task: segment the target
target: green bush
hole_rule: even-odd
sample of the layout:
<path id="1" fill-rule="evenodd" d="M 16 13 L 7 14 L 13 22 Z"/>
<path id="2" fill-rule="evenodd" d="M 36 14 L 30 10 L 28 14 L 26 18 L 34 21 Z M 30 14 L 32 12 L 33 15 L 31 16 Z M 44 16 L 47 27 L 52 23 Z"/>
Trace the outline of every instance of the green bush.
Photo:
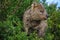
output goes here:
<path id="1" fill-rule="evenodd" d="M 36 33 L 36 31 L 34 31 L 34 32 L 29 35 L 31 36 L 26 36 L 28 35 L 24 32 L 23 28 L 24 29 L 22 20 L 24 12 L 32 3 L 34 1 L 32 0 L 0 0 L 0 4 L 1 2 L 0 7 L 1 5 L 0 10 L 0 40 L 60 40 L 60 9 L 59 7 L 56 11 L 56 8 L 57 4 L 52 4 L 48 6 L 46 2 L 46 0 L 42 0 L 41 4 L 42 2 L 47 11 L 49 15 L 49 17 L 47 21 L 48 21 L 48 28 L 46 32 L 45 38 L 39 38 Z M 36 1 L 39 2 L 38 0 Z M 35 1 L 37 0 L 34 0 Z"/>

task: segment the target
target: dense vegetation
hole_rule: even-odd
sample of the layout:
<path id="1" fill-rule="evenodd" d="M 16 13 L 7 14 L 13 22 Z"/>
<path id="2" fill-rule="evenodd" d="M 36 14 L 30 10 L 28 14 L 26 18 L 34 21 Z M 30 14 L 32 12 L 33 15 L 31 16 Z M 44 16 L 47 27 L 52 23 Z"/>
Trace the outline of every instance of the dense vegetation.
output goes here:
<path id="1" fill-rule="evenodd" d="M 27 7 L 31 5 L 33 1 L 34 0 L 0 0 L 0 40 L 60 40 L 60 6 L 57 10 L 56 6 L 57 8 L 57 4 L 52 4 L 48 6 L 48 3 L 47 5 L 46 0 L 42 0 L 41 4 L 42 3 L 43 3 L 49 15 L 48 22 L 48 28 L 46 32 L 45 38 L 39 38 L 34 31 L 30 36 L 26 36 L 28 35 L 24 32 L 23 27 L 23 21 L 22 23 L 23 14 Z M 37 0 L 37 2 L 38 2 L 38 1 Z"/>

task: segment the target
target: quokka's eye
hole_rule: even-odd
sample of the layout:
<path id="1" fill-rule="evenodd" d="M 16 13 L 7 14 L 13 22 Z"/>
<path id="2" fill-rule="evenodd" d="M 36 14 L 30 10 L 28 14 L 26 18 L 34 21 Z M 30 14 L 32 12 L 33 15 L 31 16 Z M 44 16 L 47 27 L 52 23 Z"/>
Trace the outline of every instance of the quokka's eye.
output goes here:
<path id="1" fill-rule="evenodd" d="M 42 13 L 43 13 L 43 11 L 39 11 Z"/>
<path id="2" fill-rule="evenodd" d="M 40 11 L 40 14 L 43 15 L 44 14 L 43 11 Z"/>

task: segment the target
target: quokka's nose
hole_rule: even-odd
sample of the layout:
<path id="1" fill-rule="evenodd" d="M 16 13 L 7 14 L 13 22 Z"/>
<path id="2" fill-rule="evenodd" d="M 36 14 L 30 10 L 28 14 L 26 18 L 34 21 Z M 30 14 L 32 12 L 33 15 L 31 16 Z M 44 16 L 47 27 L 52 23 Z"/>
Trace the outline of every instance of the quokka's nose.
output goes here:
<path id="1" fill-rule="evenodd" d="M 49 16 L 47 13 L 46 17 L 48 18 Z"/>

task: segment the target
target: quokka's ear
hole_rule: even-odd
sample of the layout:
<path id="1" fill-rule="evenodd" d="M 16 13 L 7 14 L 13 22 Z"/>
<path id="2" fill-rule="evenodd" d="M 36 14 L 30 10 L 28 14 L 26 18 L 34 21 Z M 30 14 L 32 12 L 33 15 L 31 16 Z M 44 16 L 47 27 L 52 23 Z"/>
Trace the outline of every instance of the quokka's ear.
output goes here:
<path id="1" fill-rule="evenodd" d="M 33 9 L 35 8 L 35 4 L 34 2 L 31 6 L 32 10 Z"/>
<path id="2" fill-rule="evenodd" d="M 40 3 L 39 6 L 40 11 L 44 12 L 45 9 L 42 3 Z"/>
<path id="3" fill-rule="evenodd" d="M 36 8 L 38 5 L 36 2 L 33 2 L 31 6 L 32 9 Z"/>

